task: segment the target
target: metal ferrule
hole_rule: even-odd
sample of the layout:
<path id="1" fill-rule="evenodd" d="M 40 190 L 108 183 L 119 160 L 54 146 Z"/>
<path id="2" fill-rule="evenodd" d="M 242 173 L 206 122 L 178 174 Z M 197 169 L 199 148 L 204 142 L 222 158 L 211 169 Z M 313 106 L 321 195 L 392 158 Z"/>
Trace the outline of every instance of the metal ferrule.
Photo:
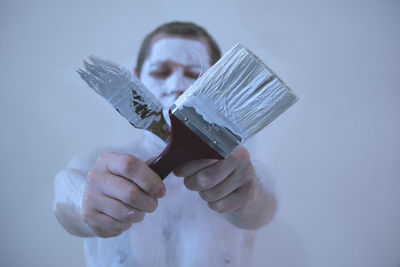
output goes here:
<path id="1" fill-rule="evenodd" d="M 172 114 L 181 121 L 192 131 L 223 157 L 226 158 L 241 144 L 242 140 L 240 136 L 236 135 L 230 130 L 215 123 L 211 123 L 207 121 L 199 114 L 198 114 L 194 108 L 182 105 L 178 108 L 175 104 L 170 109 Z"/>

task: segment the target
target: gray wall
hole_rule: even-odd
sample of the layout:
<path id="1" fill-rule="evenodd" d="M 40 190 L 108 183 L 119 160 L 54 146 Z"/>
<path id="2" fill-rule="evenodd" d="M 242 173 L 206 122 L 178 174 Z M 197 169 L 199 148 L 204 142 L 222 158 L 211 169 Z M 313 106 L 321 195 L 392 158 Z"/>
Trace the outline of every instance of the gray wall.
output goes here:
<path id="1" fill-rule="evenodd" d="M 254 155 L 262 158 L 275 182 L 281 206 L 274 222 L 260 231 L 255 254 L 255 266 L 355 266 L 372 267 L 379 266 L 398 267 L 400 263 L 400 140 L 399 69 L 400 55 L 400 1 L 216 1 L 21 1 L 1 0 L 0 5 L 0 114 L 1 118 L 0 145 L 1 149 L 0 222 L 0 266 L 84 266 L 81 240 L 64 232 L 52 213 L 53 177 L 76 152 L 88 146 L 125 143 L 138 133 L 81 82 L 74 71 L 89 54 L 98 55 L 132 67 L 140 41 L 146 33 L 161 23 L 176 19 L 193 21 L 203 25 L 215 36 L 224 51 L 240 41 L 268 63 L 300 96 L 300 101 L 253 140 L 258 145 Z"/>

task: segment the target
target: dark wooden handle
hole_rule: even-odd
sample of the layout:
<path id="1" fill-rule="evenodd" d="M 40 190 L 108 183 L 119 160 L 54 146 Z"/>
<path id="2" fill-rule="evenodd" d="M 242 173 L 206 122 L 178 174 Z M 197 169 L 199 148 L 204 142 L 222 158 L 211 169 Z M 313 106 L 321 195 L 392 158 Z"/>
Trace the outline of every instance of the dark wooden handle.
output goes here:
<path id="1" fill-rule="evenodd" d="M 148 166 L 155 171 L 163 181 L 172 171 L 181 165 L 189 161 L 199 159 L 223 159 L 223 157 L 214 150 L 205 142 L 189 129 L 186 125 L 173 115 L 170 113 L 171 125 L 171 134 L 168 145 L 162 153 L 154 160 Z"/>

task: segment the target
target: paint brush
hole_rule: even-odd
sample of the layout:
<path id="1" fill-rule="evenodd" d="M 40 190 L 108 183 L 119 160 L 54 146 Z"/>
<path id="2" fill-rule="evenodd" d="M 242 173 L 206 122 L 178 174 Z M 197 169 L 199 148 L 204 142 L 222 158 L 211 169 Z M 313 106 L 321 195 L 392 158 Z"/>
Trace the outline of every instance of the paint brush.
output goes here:
<path id="1" fill-rule="evenodd" d="M 93 56 L 89 56 L 91 63 L 84 61 L 84 66 L 85 70 L 80 69 L 77 71 L 83 80 L 98 94 L 104 98 L 124 117 L 136 128 L 150 131 L 166 142 L 170 135 L 170 128 L 165 119 L 162 113 L 162 105 L 146 86 L 129 71 L 123 67 L 116 64 L 110 61 Z"/>
<path id="2" fill-rule="evenodd" d="M 190 160 L 210 158 L 215 159 L 224 159 L 234 152 L 243 142 L 258 132 L 271 122 L 297 101 L 297 97 L 271 69 L 249 50 L 238 44 L 229 51 L 194 83 L 176 100 L 169 111 L 171 122 L 171 135 L 167 147 L 149 166 L 163 179 L 173 170 L 182 164 Z"/>

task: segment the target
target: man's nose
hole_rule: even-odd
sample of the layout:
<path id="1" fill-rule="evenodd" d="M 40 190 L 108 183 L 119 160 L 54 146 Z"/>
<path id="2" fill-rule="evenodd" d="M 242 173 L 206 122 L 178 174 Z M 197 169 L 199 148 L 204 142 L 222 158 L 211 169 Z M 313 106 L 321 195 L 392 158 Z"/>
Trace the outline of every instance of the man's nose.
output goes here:
<path id="1" fill-rule="evenodd" d="M 171 74 L 168 78 L 166 82 L 165 94 L 177 94 L 181 95 L 190 85 L 187 80 L 184 76 L 182 70 L 177 70 Z"/>

